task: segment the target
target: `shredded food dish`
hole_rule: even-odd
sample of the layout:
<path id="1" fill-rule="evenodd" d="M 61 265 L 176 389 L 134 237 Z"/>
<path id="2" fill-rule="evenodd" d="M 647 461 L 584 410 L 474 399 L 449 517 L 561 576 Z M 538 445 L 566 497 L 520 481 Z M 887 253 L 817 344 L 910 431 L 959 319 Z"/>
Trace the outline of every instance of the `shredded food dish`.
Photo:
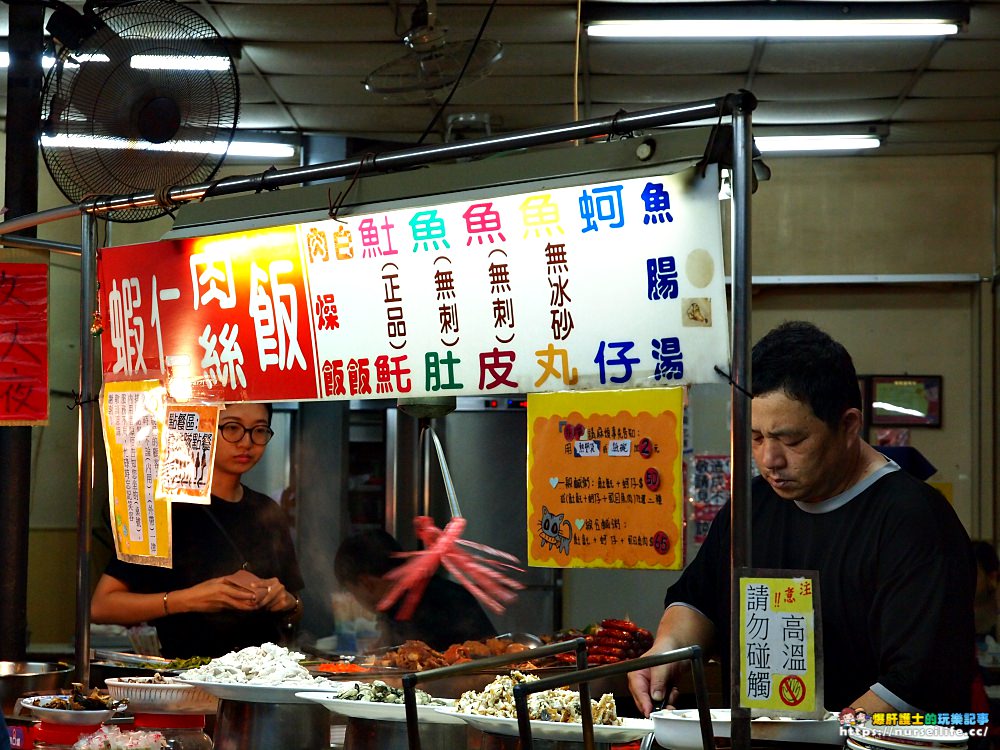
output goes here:
<path id="1" fill-rule="evenodd" d="M 231 652 L 212 660 L 206 665 L 183 672 L 179 676 L 182 680 L 262 686 L 297 686 L 327 689 L 335 688 L 338 684 L 323 677 L 315 677 L 298 663 L 306 657 L 302 654 L 271 643 L 266 643 L 258 647 L 248 647 L 236 652 Z"/>
<path id="2" fill-rule="evenodd" d="M 458 712 L 505 718 L 517 718 L 513 692 L 514 684 L 536 681 L 538 677 L 514 670 L 508 675 L 500 675 L 484 688 L 483 692 L 469 691 L 463 694 L 455 706 Z M 579 692 L 565 688 L 529 694 L 527 703 L 529 719 L 567 723 L 581 723 Z M 617 716 L 614 698 L 610 693 L 606 693 L 597 701 L 591 700 L 592 722 L 596 725 L 621 726 L 622 722 Z"/>

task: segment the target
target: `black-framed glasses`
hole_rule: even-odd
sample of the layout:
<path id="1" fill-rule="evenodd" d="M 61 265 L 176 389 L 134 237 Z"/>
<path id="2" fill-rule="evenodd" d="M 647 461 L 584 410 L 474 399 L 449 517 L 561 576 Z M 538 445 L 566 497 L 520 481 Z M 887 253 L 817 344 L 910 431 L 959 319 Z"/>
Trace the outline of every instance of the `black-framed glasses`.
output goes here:
<path id="1" fill-rule="evenodd" d="M 248 432 L 250 436 L 251 442 L 258 445 L 265 445 L 270 441 L 274 434 L 273 430 L 269 427 L 262 425 L 257 425 L 248 429 L 238 422 L 232 421 L 219 425 L 219 429 L 224 439 L 231 443 L 239 443 Z"/>

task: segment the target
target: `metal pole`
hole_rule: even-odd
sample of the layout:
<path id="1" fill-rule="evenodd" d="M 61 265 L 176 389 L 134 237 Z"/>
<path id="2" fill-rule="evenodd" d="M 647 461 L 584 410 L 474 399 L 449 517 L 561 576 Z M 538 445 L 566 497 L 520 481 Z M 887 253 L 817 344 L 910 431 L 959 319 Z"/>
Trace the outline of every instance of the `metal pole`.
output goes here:
<path id="1" fill-rule="evenodd" d="M 732 100 L 732 96 L 629 113 L 503 134 L 487 138 L 397 150 L 373 156 L 368 155 L 337 162 L 260 173 L 255 175 L 230 177 L 217 182 L 171 188 L 165 193 L 168 201 L 179 203 L 235 193 L 268 190 L 341 176 L 398 170 L 435 162 L 475 156 L 606 135 L 621 135 L 635 131 L 717 117 L 730 112 L 727 108 Z M 81 205 L 84 210 L 100 212 L 158 205 L 158 195 L 152 191 L 128 196 L 107 196 L 90 199 Z"/>
<path id="2" fill-rule="evenodd" d="M 167 202 L 177 204 L 217 196 L 274 189 L 337 177 L 400 170 L 432 163 L 608 135 L 619 135 L 732 114 L 733 103 L 748 93 L 629 113 L 621 112 L 612 116 L 503 134 L 487 138 L 411 148 L 328 163 L 226 178 L 218 181 L 171 188 L 164 193 Z M 69 205 L 4 221 L 4 229 L 9 232 L 71 217 L 81 213 L 105 213 L 116 210 L 159 205 L 159 196 L 152 191 L 138 194 L 91 198 L 78 205 Z"/>
<path id="3" fill-rule="evenodd" d="M 66 243 L 48 240 L 41 240 L 29 237 L 14 235 L 0 234 L 0 245 L 9 247 L 32 250 L 42 250 L 54 253 L 59 253 L 73 255 L 78 255 L 82 252 L 79 246 Z"/>
<path id="4" fill-rule="evenodd" d="M 80 401 L 78 452 L 77 574 L 76 599 L 77 616 L 75 645 L 76 679 L 85 686 L 90 684 L 90 564 L 92 535 L 91 520 L 93 484 L 94 423 L 95 404 L 89 400 L 96 397 L 94 390 L 94 338 L 90 331 L 90 315 L 95 308 L 96 250 L 96 217 L 85 212 L 82 217 L 81 258 L 80 274 L 81 278 L 80 363 L 79 385 Z"/>
<path id="5" fill-rule="evenodd" d="M 742 569 L 751 565 L 750 418 L 750 382 L 751 264 L 751 225 L 750 204 L 752 188 L 752 148 L 751 113 L 757 101 L 747 92 L 742 92 L 733 108 L 732 241 L 732 378 L 731 398 L 732 412 L 731 478 L 732 482 L 731 517 L 731 604 L 730 683 L 732 715 L 732 750 L 750 750 L 750 710 L 740 707 L 740 687 L 739 576 Z"/>
<path id="6" fill-rule="evenodd" d="M 8 17 L 8 38 L 9 64 L 6 74 L 6 125 L 4 201 L 9 219 L 1 225 L 5 232 L 17 216 L 30 216 L 38 208 L 38 163 L 36 142 L 40 119 L 42 74 L 41 55 L 43 44 L 44 9 L 40 3 L 15 3 L 10 6 Z M 32 428 L 28 426 L 1 426 L 0 431 L 0 476 L 4 485 L 0 495 L 0 516 L 3 520 L 5 537 L 0 549 L 0 658 L 13 661 L 24 660 L 29 639 L 27 611 L 28 589 L 28 561 L 31 476 Z"/>
<path id="7" fill-rule="evenodd" d="M 24 215 L 19 217 L 7 219 L 1 224 L 5 235 L 37 226 L 41 224 L 76 217 L 81 213 L 80 207 L 74 204 Z"/>

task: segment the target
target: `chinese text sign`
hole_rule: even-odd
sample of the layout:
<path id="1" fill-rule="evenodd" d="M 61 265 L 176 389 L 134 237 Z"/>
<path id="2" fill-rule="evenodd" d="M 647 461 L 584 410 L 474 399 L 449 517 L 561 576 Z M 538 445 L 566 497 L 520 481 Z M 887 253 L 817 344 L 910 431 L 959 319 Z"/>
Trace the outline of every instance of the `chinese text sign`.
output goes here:
<path id="1" fill-rule="evenodd" d="M 731 485 L 730 456 L 724 455 L 695 454 L 692 462 L 693 474 L 691 493 L 694 544 L 704 544 L 709 529 L 717 514 L 730 497 Z"/>
<path id="2" fill-rule="evenodd" d="M 195 503 L 207 505 L 211 503 L 211 484 L 215 453 L 219 411 L 219 405 L 187 404 L 168 404 L 159 449 L 159 462 L 156 485 L 156 499 Z"/>
<path id="3" fill-rule="evenodd" d="M 352 399 L 661 387 L 718 380 L 713 368 L 728 362 L 728 337 L 720 213 L 715 175 L 700 179 L 689 172 L 342 217 L 343 221 L 330 220 L 195 239 L 104 249 L 99 266 L 102 301 L 108 322 L 101 343 L 105 381 L 158 377 L 169 385 L 182 381 L 198 396 L 210 401 Z"/>
<path id="4" fill-rule="evenodd" d="M 163 389 L 157 381 L 107 383 L 102 387 L 101 400 L 102 423 L 108 460 L 110 513 L 117 557 L 123 561 L 168 567 L 172 566 L 171 521 L 169 501 L 155 499 L 155 486 L 158 468 L 160 433 L 162 429 Z"/>
<path id="5" fill-rule="evenodd" d="M 48 269 L 45 264 L 25 263 L 0 263 L 0 425 L 42 425 L 48 422 L 49 393 L 48 376 Z"/>
<path id="6" fill-rule="evenodd" d="M 765 713 L 798 716 L 823 714 L 822 681 L 818 674 L 821 658 L 818 646 L 818 576 L 814 574 L 785 577 L 740 576 L 740 650 L 741 706 Z"/>
<path id="7" fill-rule="evenodd" d="M 681 440 L 682 388 L 528 395 L 529 450 L 528 487 L 528 561 L 533 566 L 656 569 L 679 569 L 682 565 Z"/>

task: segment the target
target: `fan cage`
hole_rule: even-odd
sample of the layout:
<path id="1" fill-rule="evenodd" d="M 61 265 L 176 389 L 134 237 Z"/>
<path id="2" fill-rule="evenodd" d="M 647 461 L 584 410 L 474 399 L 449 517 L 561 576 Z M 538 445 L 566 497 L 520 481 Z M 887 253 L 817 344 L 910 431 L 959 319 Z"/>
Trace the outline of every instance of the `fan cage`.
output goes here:
<path id="1" fill-rule="evenodd" d="M 178 185 L 198 184 L 210 180 L 220 167 L 236 130 L 239 107 L 238 79 L 225 42 L 199 14 L 172 0 L 139 0 L 97 10 L 100 28 L 75 53 L 64 48 L 46 77 L 43 90 L 43 136 L 41 149 L 44 161 L 61 192 L 74 204 L 95 196 L 132 195 Z M 131 58 L 136 55 L 204 56 L 225 58 L 229 63 L 225 70 L 151 70 L 131 68 Z M 155 206 L 111 211 L 110 220 L 126 222 L 143 221 L 165 214 L 167 207 Z M 215 153 L 201 153 L 191 145 L 207 143 L 219 144 Z M 91 56 L 106 56 L 107 61 L 91 61 Z"/>
<path id="2" fill-rule="evenodd" d="M 463 86 L 472 83 L 486 76 L 503 55 L 503 48 L 500 42 L 484 38 L 477 43 L 472 40 L 450 42 L 426 52 L 412 51 L 381 66 L 370 73 L 364 83 L 366 90 L 391 99 L 412 100 L 416 98 L 430 98 L 454 85 L 461 74 Z M 469 61 L 464 74 L 461 69 Z"/>

